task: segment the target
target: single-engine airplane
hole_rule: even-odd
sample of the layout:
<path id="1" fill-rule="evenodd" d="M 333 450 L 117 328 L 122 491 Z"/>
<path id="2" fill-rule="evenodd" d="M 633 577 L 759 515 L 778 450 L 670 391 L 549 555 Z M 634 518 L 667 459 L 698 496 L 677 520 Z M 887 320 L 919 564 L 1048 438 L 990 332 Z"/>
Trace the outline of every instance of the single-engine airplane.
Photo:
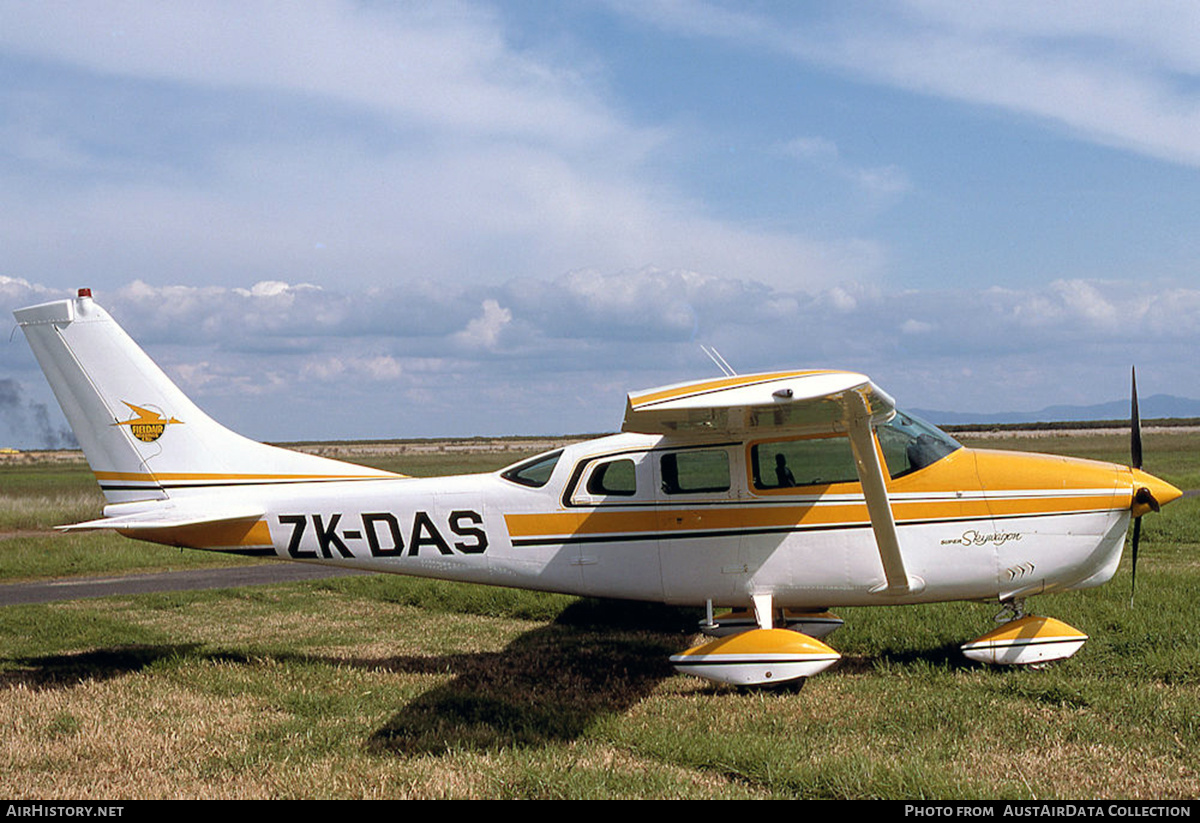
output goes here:
<path id="1" fill-rule="evenodd" d="M 219 425 L 192 403 L 83 288 L 76 297 L 14 312 L 108 500 L 102 518 L 59 528 L 110 531 L 157 543 L 501 586 L 705 607 L 701 629 L 713 639 L 670 658 L 677 669 L 723 683 L 754 685 L 786 682 L 819 673 L 840 658 L 822 639 L 841 623 L 829 607 L 914 604 L 958 600 L 999 601 L 1010 621 L 961 647 L 972 660 L 1037 665 L 1076 653 L 1087 635 L 1055 619 L 1024 614 L 1023 602 L 1034 594 L 1098 586 L 1114 576 L 1130 521 L 1181 496 L 1178 489 L 1141 471 L 1134 386 L 1134 468 L 1061 457 L 964 448 L 945 433 L 897 409 L 892 398 L 861 374 L 838 371 L 785 371 L 696 381 L 628 394 L 622 433 L 557 449 L 492 474 L 416 479 L 253 442 Z"/>

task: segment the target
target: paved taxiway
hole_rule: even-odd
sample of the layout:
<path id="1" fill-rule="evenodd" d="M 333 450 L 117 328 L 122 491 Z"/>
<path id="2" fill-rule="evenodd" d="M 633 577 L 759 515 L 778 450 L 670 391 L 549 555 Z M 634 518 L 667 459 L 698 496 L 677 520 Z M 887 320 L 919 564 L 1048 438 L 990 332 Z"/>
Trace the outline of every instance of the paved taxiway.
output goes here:
<path id="1" fill-rule="evenodd" d="M 350 575 L 373 573 L 332 567 L 280 562 L 261 565 L 105 577 L 79 578 L 0 585 L 0 606 L 31 604 L 121 595 L 248 586 L 300 581 Z"/>

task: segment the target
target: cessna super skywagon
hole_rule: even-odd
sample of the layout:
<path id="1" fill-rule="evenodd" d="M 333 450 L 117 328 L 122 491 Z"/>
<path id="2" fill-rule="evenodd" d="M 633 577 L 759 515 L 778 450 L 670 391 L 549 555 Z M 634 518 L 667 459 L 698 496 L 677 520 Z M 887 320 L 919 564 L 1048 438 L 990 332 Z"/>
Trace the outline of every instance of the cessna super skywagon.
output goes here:
<path id="1" fill-rule="evenodd" d="M 107 499 L 102 518 L 63 529 L 110 529 L 135 538 L 164 544 L 510 587 L 704 607 L 707 642 L 671 657 L 677 669 L 720 682 L 745 685 L 784 682 L 821 672 L 840 657 L 820 639 L 841 624 L 829 607 L 914 604 L 954 600 L 996 601 L 1010 621 L 961 647 L 969 658 L 993 663 L 1036 664 L 1071 656 L 1087 636 L 1060 621 L 1024 613 L 1030 595 L 1098 586 L 1114 576 L 1132 517 L 1134 563 L 1141 516 L 1181 496 L 1177 488 L 1142 471 L 1134 394 L 1134 468 L 1051 456 L 967 449 L 939 430 L 905 414 L 864 375 L 838 371 L 785 371 L 691 382 L 629 394 L 621 434 L 559 448 L 492 474 L 417 479 L 282 449 L 245 439 L 214 422 L 189 400 L 92 298 L 82 289 L 77 298 L 22 309 L 15 313 Z"/>

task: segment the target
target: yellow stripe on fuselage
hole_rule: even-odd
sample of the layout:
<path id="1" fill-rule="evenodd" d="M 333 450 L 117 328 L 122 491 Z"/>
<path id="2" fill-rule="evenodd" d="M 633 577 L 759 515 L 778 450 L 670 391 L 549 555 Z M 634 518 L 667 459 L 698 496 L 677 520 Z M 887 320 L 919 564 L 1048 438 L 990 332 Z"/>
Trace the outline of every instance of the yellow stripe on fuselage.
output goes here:
<path id="1" fill-rule="evenodd" d="M 504 515 L 512 539 L 531 538 L 644 534 L 701 531 L 828 528 L 863 526 L 870 522 L 866 506 L 861 497 L 856 501 L 818 502 L 790 505 L 751 506 L 734 504 L 703 507 L 612 511 L 599 510 Z M 945 499 L 892 501 L 892 508 L 897 524 L 944 521 L 978 520 L 998 517 L 1058 515 L 1111 510 L 1126 507 L 1109 491 L 1100 490 L 1093 493 L 1047 496 L 1042 492 L 1030 492 L 1029 496 L 992 500 L 979 497 L 949 501 Z"/>
<path id="2" fill-rule="evenodd" d="M 252 521 L 235 521 L 153 529 L 140 529 L 118 530 L 123 536 L 168 545 L 207 549 L 260 548 L 273 545 L 268 525 L 265 520 Z"/>

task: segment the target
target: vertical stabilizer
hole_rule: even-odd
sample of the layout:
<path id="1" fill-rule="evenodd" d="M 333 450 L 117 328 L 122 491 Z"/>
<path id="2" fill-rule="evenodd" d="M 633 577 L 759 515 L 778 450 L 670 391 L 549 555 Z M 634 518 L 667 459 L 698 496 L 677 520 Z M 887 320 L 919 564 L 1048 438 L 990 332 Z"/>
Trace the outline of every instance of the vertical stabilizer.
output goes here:
<path id="1" fill-rule="evenodd" d="M 109 502 L 122 502 L 184 496 L 191 490 L 236 485 L 385 478 L 397 475 L 257 443 L 228 430 L 203 413 L 92 298 L 88 290 L 81 290 L 79 297 L 21 309 L 14 313 Z"/>

